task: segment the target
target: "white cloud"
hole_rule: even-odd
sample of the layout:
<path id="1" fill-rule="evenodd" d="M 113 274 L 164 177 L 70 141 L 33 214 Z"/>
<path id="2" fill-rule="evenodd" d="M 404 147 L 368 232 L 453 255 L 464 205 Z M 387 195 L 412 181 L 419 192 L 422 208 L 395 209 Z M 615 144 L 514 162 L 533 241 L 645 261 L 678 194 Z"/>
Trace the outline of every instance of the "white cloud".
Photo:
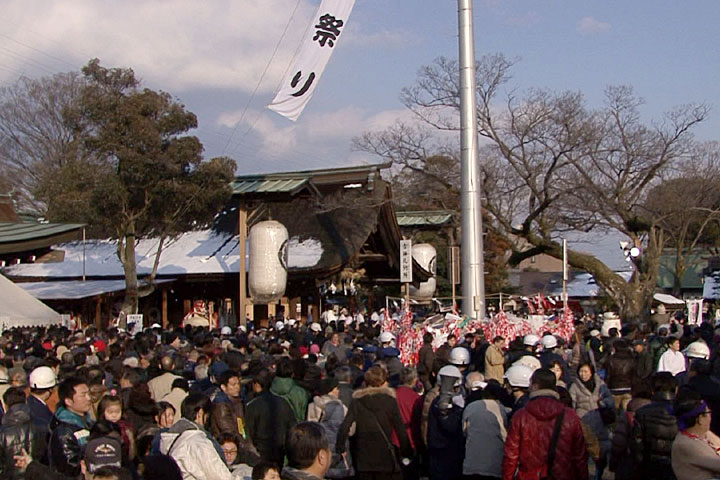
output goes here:
<path id="1" fill-rule="evenodd" d="M 0 27 L 4 35 L 0 36 L 1 81 L 13 80 L 20 72 L 36 75 L 77 69 L 93 57 L 99 58 L 104 66 L 132 67 L 141 78 L 151 86 L 159 86 L 172 92 L 201 87 L 217 87 L 253 91 L 270 60 L 293 11 L 285 0 L 217 0 L 206 2 L 191 0 L 175 0 L 171 2 L 150 2 L 135 0 L 116 2 L 100 2 L 93 0 L 74 0 L 70 2 L 10 0 L 4 3 Z M 273 90 L 293 55 L 297 41 L 303 33 L 315 7 L 310 0 L 303 0 L 258 91 L 265 92 Z"/>
<path id="2" fill-rule="evenodd" d="M 612 30 L 612 25 L 609 23 L 600 21 L 590 16 L 586 16 L 579 20 L 576 27 L 578 32 L 584 35 L 590 35 L 602 33 Z"/>
<path id="3" fill-rule="evenodd" d="M 393 125 L 398 119 L 408 123 L 416 121 L 414 116 L 406 110 L 389 110 L 378 112 L 370 112 L 359 106 L 348 106 L 331 112 L 305 112 L 301 121 L 291 124 L 277 115 L 269 111 L 248 110 L 244 115 L 242 110 L 223 113 L 216 120 L 216 125 L 234 130 L 233 140 L 226 153 L 232 157 L 237 159 L 242 168 L 258 170 L 272 170 L 272 165 L 284 164 L 290 169 L 323 168 L 321 167 L 380 162 L 381 158 L 362 152 L 351 152 L 351 142 L 353 137 L 359 136 L 366 131 L 378 131 Z M 243 163 L 242 158 L 262 158 L 266 166 L 248 165 Z"/>

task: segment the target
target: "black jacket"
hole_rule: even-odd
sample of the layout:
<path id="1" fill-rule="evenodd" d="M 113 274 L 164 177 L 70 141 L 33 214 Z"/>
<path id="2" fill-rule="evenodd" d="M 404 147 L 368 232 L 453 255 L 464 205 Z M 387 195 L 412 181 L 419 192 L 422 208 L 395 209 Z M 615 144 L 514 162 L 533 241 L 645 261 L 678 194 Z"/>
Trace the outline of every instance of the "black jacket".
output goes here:
<path id="1" fill-rule="evenodd" d="M 289 403 L 284 399 L 268 391 L 264 391 L 248 402 L 245 408 L 245 417 L 247 433 L 261 457 L 265 460 L 273 461 L 281 465 L 284 461 L 285 447 L 285 438 L 288 431 L 296 422 L 295 416 Z"/>
<path id="2" fill-rule="evenodd" d="M 30 410 L 26 404 L 17 404 L 12 406 L 3 419 L 0 429 L 0 478 L 10 480 L 29 478 L 14 466 L 13 456 L 20 455 L 23 449 L 35 459 L 43 461 L 45 457 L 46 443 L 45 434 L 37 430 L 32 421 Z"/>
<path id="3" fill-rule="evenodd" d="M 637 410 L 634 417 L 632 447 L 639 478 L 668 479 L 675 479 L 671 463 L 672 444 L 678 432 L 676 419 L 672 412 L 673 395 L 668 393 L 660 393 L 653 397 L 653 401 Z"/>
<path id="4" fill-rule="evenodd" d="M 440 395 L 431 404 L 428 423 L 428 446 L 430 461 L 429 467 L 431 478 L 440 480 L 445 479 L 450 480 L 462 477 L 463 460 L 465 455 L 465 438 L 463 433 L 462 424 L 463 409 L 453 404 L 449 410 L 444 411 L 439 407 Z"/>
<path id="5" fill-rule="evenodd" d="M 356 391 L 347 414 L 339 430 L 336 445 L 336 452 L 340 454 L 345 452 L 349 431 L 354 421 L 356 425 L 356 432 L 354 438 L 358 450 L 354 452 L 358 472 L 400 472 L 399 464 L 400 458 L 392 459 L 395 453 L 394 448 L 390 443 L 394 431 L 400 442 L 402 455 L 406 457 L 412 457 L 412 450 L 400 412 L 394 390 L 388 387 L 368 387 Z"/>
<path id="6" fill-rule="evenodd" d="M 31 414 L 32 422 L 38 430 L 47 434 L 49 431 L 49 425 L 53 415 L 52 411 L 50 410 L 48 406 L 31 394 L 26 401 Z"/>
<path id="7" fill-rule="evenodd" d="M 621 349 L 609 356 L 606 364 L 607 372 L 606 382 L 608 387 L 611 391 L 624 390 L 629 393 L 633 383 L 633 375 L 635 368 L 635 361 L 632 352 L 628 349 Z"/>
<path id="8" fill-rule="evenodd" d="M 70 412 L 61 406 L 50 421 L 50 436 L 48 450 L 49 464 L 53 469 L 66 476 L 76 476 L 81 473 L 80 464 L 84 454 L 84 448 L 89 436 L 90 422 Z"/>

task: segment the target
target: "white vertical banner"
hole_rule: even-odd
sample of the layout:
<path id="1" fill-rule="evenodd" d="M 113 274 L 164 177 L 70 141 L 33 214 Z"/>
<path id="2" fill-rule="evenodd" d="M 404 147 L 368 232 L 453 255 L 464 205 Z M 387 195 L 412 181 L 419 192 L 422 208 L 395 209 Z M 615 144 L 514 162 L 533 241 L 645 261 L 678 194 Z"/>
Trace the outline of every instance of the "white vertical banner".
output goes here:
<path id="1" fill-rule="evenodd" d="M 412 273 L 412 240 L 400 240 L 400 283 L 411 283 L 413 278 Z"/>
<path id="2" fill-rule="evenodd" d="M 311 97 L 336 45 L 347 24 L 348 18 L 354 5 L 355 0 L 323 0 L 314 17 L 305 37 L 301 49 L 294 59 L 292 65 L 283 81 L 282 86 L 268 108 L 293 121 L 297 120 Z"/>

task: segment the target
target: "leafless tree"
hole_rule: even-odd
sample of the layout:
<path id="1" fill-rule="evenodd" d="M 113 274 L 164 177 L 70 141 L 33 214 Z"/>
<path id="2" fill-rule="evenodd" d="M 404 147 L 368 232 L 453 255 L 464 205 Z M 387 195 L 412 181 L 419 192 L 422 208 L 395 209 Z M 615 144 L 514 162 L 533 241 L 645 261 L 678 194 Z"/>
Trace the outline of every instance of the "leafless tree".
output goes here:
<path id="1" fill-rule="evenodd" d="M 657 277 L 659 257 L 663 247 L 663 233 L 656 220 L 640 208 L 648 193 L 677 162 L 687 158 L 693 148 L 691 129 L 708 115 L 706 105 L 686 105 L 667 113 L 661 121 L 647 126 L 640 120 L 641 101 L 628 86 L 610 87 L 606 90 L 606 105 L 596 110 L 588 108 L 580 92 L 555 92 L 535 89 L 522 94 L 508 87 L 513 62 L 500 54 L 482 57 L 477 66 L 477 118 L 479 134 L 484 141 L 481 156 L 484 188 L 485 208 L 490 215 L 488 226 L 514 246 L 511 262 L 516 263 L 542 252 L 561 259 L 562 249 L 558 238 L 566 231 L 616 230 L 644 249 L 644 255 L 636 261 L 636 273 L 630 283 L 592 255 L 572 251 L 568 254 L 571 266 L 590 272 L 617 304 L 625 318 L 640 318 L 647 309 Z M 403 104 L 425 125 L 442 132 L 458 130 L 459 90 L 457 61 L 440 58 L 433 65 L 422 68 L 415 85 L 402 91 Z M 357 142 L 357 146 L 405 165 L 409 157 L 419 170 L 433 141 L 429 135 L 398 128 L 383 133 L 397 144 L 387 141 L 382 150 L 368 140 L 382 136 L 367 134 Z"/>

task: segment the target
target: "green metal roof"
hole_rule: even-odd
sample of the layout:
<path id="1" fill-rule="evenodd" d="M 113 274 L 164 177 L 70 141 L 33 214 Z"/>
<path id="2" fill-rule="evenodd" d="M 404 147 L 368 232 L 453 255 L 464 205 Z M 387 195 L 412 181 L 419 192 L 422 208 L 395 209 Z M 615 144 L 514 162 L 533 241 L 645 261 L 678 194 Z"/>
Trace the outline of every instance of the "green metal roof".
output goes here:
<path id="1" fill-rule="evenodd" d="M 292 172 L 283 172 L 242 176 L 236 177 L 232 184 L 233 188 L 233 194 L 238 195 L 256 193 L 285 193 L 294 194 L 312 182 L 318 182 L 323 183 L 323 179 L 332 183 L 341 183 L 349 177 L 361 177 L 380 170 L 391 167 L 389 162 L 384 164 L 378 164 L 346 167 L 314 170 L 308 170 Z"/>
<path id="2" fill-rule="evenodd" d="M 450 211 L 438 210 L 440 211 L 418 211 L 396 212 L 397 222 L 400 227 L 423 226 L 441 226 L 452 222 L 454 212 Z"/>
<path id="3" fill-rule="evenodd" d="M 77 240 L 79 230 L 85 225 L 79 224 L 28 223 L 8 222 L 0 222 L 0 254 L 13 254 L 47 248 L 54 244 L 72 240 Z"/>
<path id="4" fill-rule="evenodd" d="M 20 223 L 0 222 L 0 243 L 6 243 L 30 240 L 51 236 L 83 228 L 83 224 L 30 223 Z"/>
<path id="5" fill-rule="evenodd" d="M 236 178 L 233 184 L 233 194 L 264 193 L 292 193 L 305 186 L 310 180 L 310 176 L 301 176 L 282 179 L 273 179 L 265 177 L 254 177 L 256 178 L 240 177 Z"/>

